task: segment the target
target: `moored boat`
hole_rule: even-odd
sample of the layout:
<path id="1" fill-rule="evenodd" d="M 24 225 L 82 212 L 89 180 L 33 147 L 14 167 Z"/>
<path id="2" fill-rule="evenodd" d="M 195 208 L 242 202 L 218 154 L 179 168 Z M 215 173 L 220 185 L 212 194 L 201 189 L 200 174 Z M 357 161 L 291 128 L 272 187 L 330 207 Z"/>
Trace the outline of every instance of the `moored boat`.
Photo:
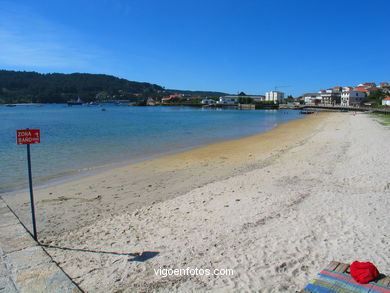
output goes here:
<path id="1" fill-rule="evenodd" d="M 78 105 L 82 105 L 83 103 L 83 101 L 79 98 L 75 101 L 76 100 L 71 100 L 67 102 L 68 106 Z"/>

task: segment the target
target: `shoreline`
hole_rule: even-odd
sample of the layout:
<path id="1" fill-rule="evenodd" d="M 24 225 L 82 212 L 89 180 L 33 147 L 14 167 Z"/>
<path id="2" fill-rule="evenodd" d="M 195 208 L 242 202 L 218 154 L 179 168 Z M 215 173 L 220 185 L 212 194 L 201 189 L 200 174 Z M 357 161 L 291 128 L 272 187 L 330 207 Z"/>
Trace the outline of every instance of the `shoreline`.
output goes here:
<path id="1" fill-rule="evenodd" d="M 390 136 L 389 130 L 367 115 L 354 115 L 342 113 L 330 113 L 310 116 L 305 119 L 290 121 L 268 132 L 240 139 L 218 143 L 196 149 L 126 166 L 38 191 L 36 197 L 38 237 L 56 263 L 86 292 L 146 292 L 235 291 L 294 292 L 303 288 L 313 276 L 332 260 L 349 263 L 355 260 L 373 262 L 383 274 L 390 274 L 389 243 L 386 223 L 390 221 L 387 208 L 390 204 L 389 189 L 390 159 L 387 155 Z M 210 269 L 231 269 L 235 274 L 227 276 L 160 276 L 154 272 L 160 268 L 175 269 L 197 268 Z M 29 207 L 26 201 L 16 201 L 17 197 L 2 198 L 16 207 L 18 213 L 28 212 L 24 220 L 28 221 Z M 128 254 L 144 252 L 151 257 L 143 262 L 132 261 Z"/>
<path id="2" fill-rule="evenodd" d="M 294 292 L 303 288 L 311 278 L 332 260 L 349 263 L 355 260 L 373 262 L 382 274 L 390 274 L 388 229 L 386 224 L 390 221 L 388 210 L 390 185 L 388 177 L 390 159 L 387 155 L 390 136 L 389 131 L 366 115 L 356 115 L 336 113 L 288 124 L 266 134 L 229 143 L 220 143 L 217 147 L 191 151 L 165 159 L 158 159 L 158 164 L 142 164 L 150 171 L 149 176 L 159 171 L 170 184 L 157 186 L 157 192 L 164 193 L 172 183 L 197 183 L 173 196 L 149 203 L 145 200 L 139 208 L 128 208 L 104 218 L 90 212 L 95 221 L 64 233 L 45 233 L 42 237 L 43 242 L 52 246 L 91 250 L 98 252 L 152 252 L 153 257 L 144 262 L 133 262 L 128 256 L 103 254 L 48 248 L 49 253 L 85 291 L 126 292 L 150 292 L 234 291 Z M 159 276 L 154 272 L 160 268 L 175 269 L 195 268 L 212 269 L 231 269 L 235 274 L 227 276 Z M 223 160 L 212 155 L 223 148 L 230 160 L 220 167 L 204 156 L 211 156 L 219 163 Z M 205 174 L 210 177 L 213 173 L 220 173 L 229 169 L 236 169 L 233 173 L 212 177 L 209 183 L 201 181 Z M 146 196 L 148 186 L 136 186 L 137 178 L 129 184 Z M 106 196 L 107 182 L 95 188 Z M 106 207 L 103 197 L 99 204 Z M 124 196 L 130 196 L 130 191 L 124 191 Z M 240 167 L 236 162 L 244 160 Z M 112 178 L 102 176 L 101 180 Z"/>
<path id="3" fill-rule="evenodd" d="M 70 170 L 56 174 L 49 175 L 41 178 L 34 178 L 34 190 L 42 189 L 69 182 L 86 177 L 91 176 L 110 170 L 138 163 L 145 161 L 157 159 L 162 157 L 184 152 L 208 146 L 213 144 L 237 140 L 262 134 L 273 130 L 281 125 L 294 121 L 308 118 L 308 115 L 297 119 L 281 122 L 274 126 L 270 126 L 270 128 L 264 131 L 257 133 L 240 137 L 216 140 L 211 142 L 201 143 L 186 147 L 180 147 L 176 149 L 168 151 L 164 151 L 147 155 L 143 157 L 125 159 L 120 161 L 115 161 L 100 165 L 91 166 L 80 169 Z M 28 192 L 28 182 L 27 183 L 7 185 L 0 188 L 0 196 L 7 196 L 24 192 Z"/>
<path id="4" fill-rule="evenodd" d="M 97 214 L 101 217 L 106 217 L 126 211 L 132 211 L 149 204 L 164 201 L 178 196 L 195 188 L 211 182 L 224 179 L 246 170 L 255 168 L 258 163 L 266 157 L 271 157 L 281 150 L 291 146 L 305 137 L 328 115 L 324 113 L 282 123 L 268 131 L 242 138 L 214 143 L 182 152 L 177 152 L 164 156 L 97 172 L 87 176 L 80 177 L 61 183 L 34 189 L 37 214 L 37 220 L 41 219 L 38 228 L 40 234 L 54 235 L 79 228 L 94 221 L 88 214 Z M 31 223 L 27 193 L 27 189 L 1 195 L 27 225 Z M 91 210 L 87 215 L 83 212 L 88 206 Z M 197 176 L 197 181 L 191 178 Z M 59 206 L 61 211 L 57 213 Z M 107 206 L 101 208 L 102 204 Z"/>

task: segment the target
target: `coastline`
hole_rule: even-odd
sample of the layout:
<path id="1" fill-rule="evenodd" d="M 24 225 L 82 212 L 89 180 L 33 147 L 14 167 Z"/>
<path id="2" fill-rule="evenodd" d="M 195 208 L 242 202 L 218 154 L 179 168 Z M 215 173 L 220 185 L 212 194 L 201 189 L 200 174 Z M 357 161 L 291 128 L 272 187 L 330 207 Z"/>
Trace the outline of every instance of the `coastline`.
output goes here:
<path id="1" fill-rule="evenodd" d="M 260 129 L 254 131 L 246 131 L 240 134 L 236 133 L 226 137 L 222 137 L 204 138 L 195 143 L 182 143 L 178 142 L 178 144 L 152 151 L 146 152 L 144 150 L 143 154 L 135 154 L 121 158 L 114 158 L 100 162 L 94 162 L 91 164 L 80 164 L 68 169 L 62 169 L 54 171 L 59 173 L 47 173 L 43 175 L 33 170 L 34 180 L 34 189 L 39 189 L 49 187 L 55 185 L 65 183 L 80 178 L 93 175 L 104 171 L 121 167 L 140 162 L 154 159 L 177 153 L 179 153 L 203 147 L 211 144 L 239 139 L 263 133 L 271 130 L 281 124 L 291 121 L 291 120 L 279 122 L 272 125 L 264 126 L 260 126 Z M 10 194 L 14 194 L 28 191 L 28 183 L 26 177 L 22 176 L 12 183 L 2 184 L 0 191 L 0 195 L 6 196 Z M 305 116 L 299 115 L 302 117 L 294 118 L 294 120 L 305 119 Z M 18 171 L 24 174 L 25 171 L 24 168 Z M 23 168 L 25 162 L 23 161 Z"/>
<path id="2" fill-rule="evenodd" d="M 286 123 L 266 133 L 231 141 L 227 141 L 188 151 L 115 169 L 39 191 L 37 197 L 39 239 L 53 258 L 85 292 L 143 292 L 147 291 L 170 292 L 240 291 L 293 292 L 300 289 L 331 260 L 349 263 L 356 260 L 373 262 L 383 274 L 389 274 L 389 244 L 387 224 L 390 220 L 387 208 L 390 204 L 388 175 L 390 163 L 387 150 L 390 140 L 388 129 L 364 114 L 329 113 L 311 116 Z M 213 269 L 232 269 L 235 274 L 228 276 L 162 276 L 155 273 L 159 268 L 178 269 L 194 268 Z M 129 253 L 144 252 L 151 257 L 145 261 L 133 261 Z M 21 211 L 28 211 L 29 206 L 19 202 Z"/>
<path id="3" fill-rule="evenodd" d="M 60 233 L 80 227 L 79 223 L 83 224 L 93 222 L 93 219 L 87 219 L 83 216 L 84 202 L 89 201 L 99 203 L 104 202 L 111 206 L 108 213 L 100 211 L 101 216 L 107 216 L 124 211 L 131 211 L 146 205 L 175 197 L 196 187 L 232 176 L 246 170 L 256 168 L 256 163 L 269 156 L 272 161 L 272 156 L 284 149 L 290 147 L 308 134 L 328 114 L 322 113 L 282 123 L 268 131 L 253 135 L 231 140 L 217 142 L 183 151 L 175 151 L 169 154 L 136 162 L 126 161 L 121 163 L 99 167 L 85 173 L 77 173 L 68 178 L 59 178 L 46 185 L 34 185 L 34 189 L 37 211 L 37 217 L 45 220 L 39 224 L 38 229 L 40 233 Z M 25 224 L 30 225 L 30 214 L 27 195 L 28 189 L 21 189 L 0 194 L 16 212 Z M 122 202 L 127 208 L 120 207 L 112 202 L 124 197 L 126 192 L 132 195 Z M 185 181 L 189 186 L 175 180 L 168 180 L 164 184 L 164 176 L 177 176 L 179 181 Z M 58 206 L 66 207 L 62 215 L 58 215 L 51 209 Z M 116 187 L 117 191 L 108 195 L 100 194 L 101 189 L 112 189 Z M 113 186 L 106 188 L 102 182 L 111 181 Z M 198 175 L 198 183 L 192 180 L 193 173 Z M 133 185 L 132 181 L 136 181 L 136 187 L 132 191 L 129 185 Z M 66 221 L 73 216 L 77 216 L 79 220 Z M 166 193 L 160 194 L 161 185 Z M 150 189 L 149 185 L 156 186 Z M 66 209 L 70 215 L 65 214 Z M 131 180 L 126 184 L 121 183 Z M 54 222 L 56 228 L 52 228 Z M 119 174 L 126 174 L 119 177 Z"/>

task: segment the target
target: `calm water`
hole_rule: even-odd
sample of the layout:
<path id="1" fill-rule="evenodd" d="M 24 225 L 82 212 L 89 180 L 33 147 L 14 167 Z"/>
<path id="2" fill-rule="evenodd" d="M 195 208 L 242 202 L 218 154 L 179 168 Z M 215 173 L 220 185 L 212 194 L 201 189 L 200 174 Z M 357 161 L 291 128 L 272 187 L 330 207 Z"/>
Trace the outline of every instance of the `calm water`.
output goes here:
<path id="1" fill-rule="evenodd" d="M 41 107 L 35 106 L 0 107 L 0 156 L 1 160 L 0 177 L 0 192 L 15 186 L 21 186 L 27 183 L 26 158 L 26 145 L 16 145 L 15 129 L 36 128 L 41 129 L 41 144 L 31 145 L 32 155 L 33 175 L 35 182 L 96 166 L 129 160 L 137 160 L 194 147 L 218 141 L 241 137 L 269 130 L 281 122 L 303 117 L 296 111 L 250 111 L 228 110 L 211 110 L 182 107 L 129 107 L 104 105 L 107 111 L 101 111 L 102 107 L 90 106 L 45 105 Z"/>

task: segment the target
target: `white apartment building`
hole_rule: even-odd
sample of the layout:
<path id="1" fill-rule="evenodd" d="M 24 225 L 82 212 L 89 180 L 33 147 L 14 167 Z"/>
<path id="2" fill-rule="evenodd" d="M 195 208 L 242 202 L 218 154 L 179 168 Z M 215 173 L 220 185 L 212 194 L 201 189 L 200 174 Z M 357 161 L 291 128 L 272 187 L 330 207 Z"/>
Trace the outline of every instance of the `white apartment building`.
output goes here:
<path id="1" fill-rule="evenodd" d="M 279 91 L 269 91 L 271 92 L 266 92 L 265 99 L 265 101 L 273 101 L 275 103 L 281 103 L 283 101 L 284 97 L 284 93 Z"/>
<path id="2" fill-rule="evenodd" d="M 333 88 L 325 90 L 321 90 L 317 93 L 319 93 L 321 97 L 321 103 L 324 105 L 334 105 L 339 103 L 341 94 L 341 91 L 339 87 L 335 88 Z"/>
<path id="3" fill-rule="evenodd" d="M 357 106 L 361 104 L 366 96 L 364 92 L 356 91 L 349 91 L 347 92 L 342 92 L 341 95 L 341 100 L 340 105 L 343 106 Z"/>

